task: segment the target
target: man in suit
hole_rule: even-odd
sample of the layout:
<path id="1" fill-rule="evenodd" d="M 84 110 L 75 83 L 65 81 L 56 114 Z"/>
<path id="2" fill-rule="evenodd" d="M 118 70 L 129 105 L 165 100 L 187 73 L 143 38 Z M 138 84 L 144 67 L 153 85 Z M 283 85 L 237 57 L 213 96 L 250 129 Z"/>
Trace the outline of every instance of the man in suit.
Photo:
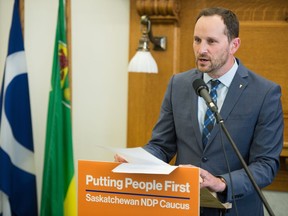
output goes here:
<path id="1" fill-rule="evenodd" d="M 152 137 L 148 144 L 143 148 L 162 160 L 168 162 L 176 155 L 176 165 L 187 164 L 200 167 L 200 175 L 203 180 L 199 188 L 207 188 L 211 191 L 217 192 L 224 202 L 231 202 L 233 207 L 226 215 L 264 216 L 262 203 L 229 142 L 218 124 L 215 124 L 210 134 L 206 139 L 207 143 L 203 144 L 204 119 L 207 108 L 206 104 L 202 97 L 198 97 L 192 86 L 195 80 L 201 78 L 211 89 L 211 80 L 220 80 L 217 90 L 217 105 L 226 127 L 253 175 L 258 186 L 262 188 L 270 184 L 275 176 L 279 166 L 279 156 L 281 152 L 283 143 L 283 118 L 281 100 L 281 89 L 278 85 L 259 76 L 248 69 L 234 55 L 240 46 L 239 29 L 239 20 L 232 11 L 222 8 L 210 8 L 201 11 L 196 20 L 194 32 L 194 49 L 197 68 L 189 71 L 174 75 L 170 81 L 162 105 L 159 119 L 153 130 Z M 200 215 L 219 215 L 219 211 L 215 209 L 203 208 Z M 229 169 L 225 159 L 229 163 Z"/>

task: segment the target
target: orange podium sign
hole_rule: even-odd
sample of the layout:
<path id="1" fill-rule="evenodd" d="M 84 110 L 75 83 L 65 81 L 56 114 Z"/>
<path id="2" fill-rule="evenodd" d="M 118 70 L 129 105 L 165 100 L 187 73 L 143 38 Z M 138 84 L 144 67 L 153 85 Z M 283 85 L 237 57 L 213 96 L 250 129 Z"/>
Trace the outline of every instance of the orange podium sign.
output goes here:
<path id="1" fill-rule="evenodd" d="M 111 216 L 115 215 L 136 216 L 149 216 L 153 215 L 178 216 L 198 216 L 200 203 L 199 198 L 200 191 L 199 184 L 199 168 L 180 167 L 176 168 L 170 175 L 146 174 L 116 173 L 111 171 L 120 164 L 113 162 L 106 162 L 88 161 L 80 160 L 78 163 L 78 216 L 96 215 Z"/>

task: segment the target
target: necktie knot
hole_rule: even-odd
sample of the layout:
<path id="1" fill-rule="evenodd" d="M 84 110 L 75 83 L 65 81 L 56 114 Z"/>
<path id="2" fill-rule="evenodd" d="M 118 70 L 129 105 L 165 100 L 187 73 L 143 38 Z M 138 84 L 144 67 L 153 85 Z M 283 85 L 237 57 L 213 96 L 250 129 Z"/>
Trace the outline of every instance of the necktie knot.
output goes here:
<path id="1" fill-rule="evenodd" d="M 216 90 L 221 82 L 217 79 L 216 80 L 212 80 L 210 81 L 211 85 L 211 90 Z"/>
<path id="2" fill-rule="evenodd" d="M 221 82 L 218 80 L 212 80 L 210 81 L 211 85 L 211 88 L 210 95 L 215 104 L 217 104 L 217 91 L 216 91 L 218 87 Z"/>

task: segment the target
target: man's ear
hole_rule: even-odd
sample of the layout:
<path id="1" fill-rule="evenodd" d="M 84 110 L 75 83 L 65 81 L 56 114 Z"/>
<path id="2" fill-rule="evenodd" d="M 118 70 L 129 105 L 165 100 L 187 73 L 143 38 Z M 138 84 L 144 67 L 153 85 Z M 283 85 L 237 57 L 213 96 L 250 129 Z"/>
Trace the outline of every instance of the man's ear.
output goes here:
<path id="1" fill-rule="evenodd" d="M 236 53 L 240 46 L 241 42 L 240 38 L 238 37 L 236 38 L 235 38 L 231 41 L 230 52 L 233 56 L 234 53 Z"/>

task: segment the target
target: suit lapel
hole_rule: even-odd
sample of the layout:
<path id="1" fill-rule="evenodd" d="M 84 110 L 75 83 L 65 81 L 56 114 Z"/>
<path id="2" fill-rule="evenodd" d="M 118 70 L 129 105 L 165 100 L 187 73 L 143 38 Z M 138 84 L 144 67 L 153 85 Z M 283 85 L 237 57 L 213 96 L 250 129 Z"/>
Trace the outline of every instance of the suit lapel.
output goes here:
<path id="1" fill-rule="evenodd" d="M 223 106 L 220 113 L 224 121 L 226 120 L 233 108 L 236 104 L 243 91 L 246 87 L 248 84 L 246 80 L 245 80 L 236 73 L 233 81 L 232 82 L 228 92 L 225 99 Z"/>
<path id="2" fill-rule="evenodd" d="M 202 140 L 202 135 L 200 131 L 198 117 L 198 98 L 197 93 L 196 95 L 194 91 L 193 84 L 194 80 L 201 78 L 202 78 L 202 73 L 197 72 L 192 78 L 191 81 L 191 91 L 193 91 L 191 95 L 192 95 L 191 101 L 192 105 L 192 109 L 191 113 L 192 117 L 192 123 L 194 131 L 195 131 L 196 137 L 198 144 L 199 146 L 200 144 L 201 148 L 203 147 Z"/>

